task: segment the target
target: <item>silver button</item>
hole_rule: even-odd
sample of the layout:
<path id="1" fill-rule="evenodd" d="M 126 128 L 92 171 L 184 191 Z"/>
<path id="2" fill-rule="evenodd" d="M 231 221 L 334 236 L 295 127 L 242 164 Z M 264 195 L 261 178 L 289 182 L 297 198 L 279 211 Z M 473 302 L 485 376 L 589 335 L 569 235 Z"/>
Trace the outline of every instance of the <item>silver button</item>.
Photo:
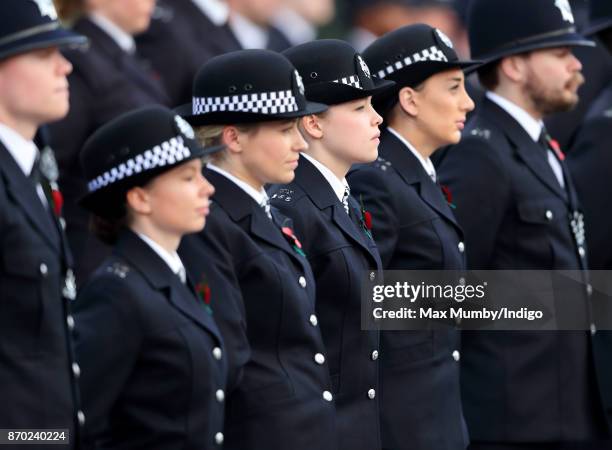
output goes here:
<path id="1" fill-rule="evenodd" d="M 218 445 L 222 445 L 224 441 L 224 436 L 222 432 L 217 432 L 215 435 L 215 443 Z"/>
<path id="2" fill-rule="evenodd" d="M 452 353 L 453 360 L 454 359 L 457 363 L 460 359 L 460 352 L 458 350 L 454 350 Z"/>
<path id="3" fill-rule="evenodd" d="M 375 389 L 369 389 L 367 394 L 369 399 L 374 399 L 376 397 L 376 393 Z"/>
<path id="4" fill-rule="evenodd" d="M 311 314 L 309 319 L 312 326 L 317 326 L 318 324 L 318 319 L 316 315 L 315 314 Z"/>
<path id="5" fill-rule="evenodd" d="M 546 219 L 550 221 L 554 218 L 554 215 L 552 211 L 550 210 L 546 210 L 545 215 Z"/>
<path id="6" fill-rule="evenodd" d="M 218 402 L 223 402 L 225 398 L 225 394 L 223 390 L 222 389 L 218 389 L 215 394 Z"/>
<path id="7" fill-rule="evenodd" d="M 314 355 L 314 359 L 316 363 L 320 365 L 324 364 L 325 360 L 324 354 L 318 353 Z"/>
<path id="8" fill-rule="evenodd" d="M 371 358 L 374 362 L 375 361 L 378 359 L 379 355 L 379 354 L 378 350 L 374 350 L 375 351 L 372 351 Z"/>
<path id="9" fill-rule="evenodd" d="M 593 292 L 593 288 L 591 284 L 587 284 L 586 289 L 587 294 L 590 296 L 591 296 Z"/>
<path id="10" fill-rule="evenodd" d="M 59 220 L 60 225 L 63 231 L 64 230 L 66 229 L 66 222 L 64 218 L 62 217 L 60 217 Z"/>
<path id="11" fill-rule="evenodd" d="M 85 422 L 86 419 L 84 414 L 83 411 L 79 410 L 77 413 L 77 417 L 79 425 L 82 426 L 86 423 Z"/>
<path id="12" fill-rule="evenodd" d="M 48 272 L 48 268 L 46 264 L 45 263 L 41 263 L 39 267 L 39 271 L 41 275 L 46 276 Z"/>
<path id="13" fill-rule="evenodd" d="M 585 247 L 580 246 L 578 249 L 579 256 L 582 258 L 584 258 L 586 253 L 585 249 L 583 248 Z"/>
<path id="14" fill-rule="evenodd" d="M 75 377 L 77 378 L 79 377 L 81 372 L 80 367 L 76 362 L 72 364 L 72 371 Z"/>
<path id="15" fill-rule="evenodd" d="M 69 330 L 73 330 L 75 326 L 75 321 L 72 315 L 68 315 L 66 318 L 67 325 Z"/>
<path id="16" fill-rule="evenodd" d="M 458 248 L 459 252 L 463 253 L 465 250 L 465 246 L 464 242 L 459 242 L 458 244 Z"/>
<path id="17" fill-rule="evenodd" d="M 591 335 L 595 335 L 597 333 L 597 329 L 595 324 L 593 323 L 591 323 L 590 328 Z"/>
<path id="18" fill-rule="evenodd" d="M 333 396 L 332 393 L 326 390 L 326 391 L 323 392 L 323 399 L 329 402 L 331 402 L 333 400 Z"/>
<path id="19" fill-rule="evenodd" d="M 215 347 L 212 352 L 213 356 L 216 360 L 221 360 L 222 358 L 222 351 L 219 347 Z"/>
<path id="20" fill-rule="evenodd" d="M 307 284 L 306 280 L 304 276 L 300 276 L 298 280 L 299 283 L 302 288 L 305 288 Z"/>

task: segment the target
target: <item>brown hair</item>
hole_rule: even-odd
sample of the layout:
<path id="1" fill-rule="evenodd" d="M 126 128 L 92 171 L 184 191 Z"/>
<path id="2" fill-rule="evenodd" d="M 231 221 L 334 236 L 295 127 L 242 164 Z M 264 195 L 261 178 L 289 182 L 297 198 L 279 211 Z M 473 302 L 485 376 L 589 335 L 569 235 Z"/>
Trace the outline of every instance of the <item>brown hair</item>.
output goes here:
<path id="1" fill-rule="evenodd" d="M 77 20 L 80 16 L 84 14 L 85 10 L 85 0 L 53 0 L 58 13 L 59 18 L 64 22 L 70 24 Z"/>
<path id="2" fill-rule="evenodd" d="M 477 73 L 480 84 L 487 90 L 494 90 L 498 86 L 499 82 L 499 78 L 498 69 L 501 61 L 497 61 L 490 64 L 486 64 L 486 65 L 478 69 Z"/>
<path id="3" fill-rule="evenodd" d="M 92 214 L 90 221 L 90 229 L 98 239 L 111 246 L 115 244 L 121 231 L 128 226 L 127 213 L 118 218 L 112 218 L 104 217 Z"/>
<path id="4" fill-rule="evenodd" d="M 200 145 L 206 147 L 219 145 L 223 144 L 222 139 L 223 130 L 228 125 L 205 125 L 203 126 L 198 126 L 194 128 L 196 139 Z M 247 124 L 233 125 L 240 131 L 246 133 L 256 133 L 259 129 L 260 123 L 254 123 L 252 124 Z M 221 161 L 225 156 L 225 151 L 219 151 L 208 157 L 213 161 Z"/>

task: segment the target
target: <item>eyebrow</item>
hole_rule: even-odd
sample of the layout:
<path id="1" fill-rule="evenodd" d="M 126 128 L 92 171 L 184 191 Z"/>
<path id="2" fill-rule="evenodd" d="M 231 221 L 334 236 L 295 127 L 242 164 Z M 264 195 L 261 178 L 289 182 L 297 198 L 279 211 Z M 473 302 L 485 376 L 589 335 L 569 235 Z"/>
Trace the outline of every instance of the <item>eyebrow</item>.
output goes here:
<path id="1" fill-rule="evenodd" d="M 463 78 L 461 77 L 453 77 L 448 79 L 450 80 L 448 81 L 454 81 L 459 82 L 463 80 Z"/>

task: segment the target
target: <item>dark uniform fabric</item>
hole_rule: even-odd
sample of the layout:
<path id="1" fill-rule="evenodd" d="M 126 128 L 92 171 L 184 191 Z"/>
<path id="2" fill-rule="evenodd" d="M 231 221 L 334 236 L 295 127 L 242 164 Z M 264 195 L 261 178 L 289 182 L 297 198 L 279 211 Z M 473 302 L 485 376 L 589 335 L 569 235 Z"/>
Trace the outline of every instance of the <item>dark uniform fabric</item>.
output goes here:
<path id="1" fill-rule="evenodd" d="M 65 197 L 65 211 L 68 238 L 75 257 L 77 280 L 81 285 L 87 276 L 101 263 L 110 250 L 88 232 L 89 215 L 77 204 L 77 199 L 87 192 L 86 183 L 79 162 L 79 153 L 86 139 L 99 127 L 119 115 L 135 108 L 152 104 L 168 104 L 169 100 L 162 87 L 138 61 L 136 57 L 125 52 L 103 31 L 88 19 L 83 19 L 75 24 L 74 30 L 90 38 L 90 47 L 87 51 L 73 50 L 64 53 L 73 66 L 73 71 L 68 77 L 70 85 L 70 110 L 65 119 L 50 125 L 51 141 L 55 150 L 60 170 L 60 186 Z"/>
<path id="2" fill-rule="evenodd" d="M 42 202 L 32 181 L 28 179 L 6 148 L 0 142 L 0 228 L 2 259 L 0 263 L 0 397 L 4 406 L 0 409 L 0 429 L 69 428 L 71 445 L 60 448 L 77 448 L 78 436 L 75 428 L 77 421 L 78 401 L 76 381 L 70 369 L 74 362 L 69 325 L 73 324 L 69 301 L 62 297 L 66 272 L 71 266 L 71 256 L 58 221 Z"/>
<path id="3" fill-rule="evenodd" d="M 464 256 L 460 250 L 463 235 L 439 187 L 431 179 L 418 160 L 402 142 L 385 129 L 381 135 L 378 160 L 371 164 L 356 166 L 348 178 L 353 194 L 363 199 L 364 206 L 372 215 L 373 232 L 385 269 L 402 270 L 461 270 L 465 268 Z M 457 331 L 381 331 L 382 438 L 384 449 L 463 449 L 467 446 L 468 438 L 461 407 L 458 360 L 459 335 Z"/>
<path id="4" fill-rule="evenodd" d="M 439 167 L 440 180 L 450 186 L 457 208 L 455 213 L 465 232 L 468 267 L 476 269 L 527 269 L 574 270 L 587 269 L 586 252 L 579 245 L 570 227 L 569 214 L 579 208 L 575 191 L 568 173 L 564 170 L 566 189 L 561 187 L 548 163 L 545 148 L 534 142 L 518 122 L 488 98 L 466 128 L 462 142 L 448 150 Z M 583 331 L 561 332 L 464 332 L 462 339 L 462 392 L 466 417 L 472 440 L 507 443 L 552 442 L 596 439 L 607 435 L 602 416 L 602 402 L 597 384 L 603 382 L 601 369 L 607 364 L 608 355 L 592 344 L 591 334 Z M 576 305 L 588 315 L 588 295 L 582 288 L 575 293 Z"/>
<path id="5" fill-rule="evenodd" d="M 139 51 L 152 65 L 161 78 L 174 106 L 191 101 L 193 79 L 199 69 L 208 59 L 221 54 L 241 49 L 241 46 L 227 25 L 219 26 L 213 23 L 203 11 L 196 6 L 192 0 L 160 0 L 148 31 L 136 37 Z"/>
<path id="6" fill-rule="evenodd" d="M 275 186 L 270 190 L 271 203 L 292 220 L 314 274 L 316 285 L 316 310 L 327 351 L 326 362 L 329 366 L 338 416 L 341 449 L 352 450 L 373 450 L 381 448 L 379 426 L 378 389 L 378 366 L 379 338 L 378 331 L 361 331 L 361 289 L 363 278 L 381 270 L 381 261 L 375 244 L 360 221 L 361 215 L 358 205 L 354 199 L 350 202 L 350 218 L 329 183 L 315 166 L 304 157 L 300 158 L 294 181 L 285 187 Z"/>
<path id="7" fill-rule="evenodd" d="M 610 182 L 612 174 L 612 153 L 610 145 L 610 134 L 612 123 L 612 83 L 593 104 L 587 115 L 585 120 L 578 130 L 574 144 L 568 153 L 567 163 L 575 183 L 585 217 L 585 228 L 589 245 L 589 264 L 592 269 L 612 270 L 612 244 L 611 240 L 612 222 L 612 186 Z"/>
<path id="8" fill-rule="evenodd" d="M 87 448 L 122 449 L 217 449 L 217 434 L 223 430 L 224 404 L 217 391 L 225 388 L 227 365 L 221 337 L 212 316 L 206 312 L 203 302 L 196 295 L 145 242 L 132 232 L 127 230 L 122 233 L 112 255 L 94 274 L 82 290 L 75 304 L 77 323 L 77 352 L 81 367 L 81 389 L 86 417 L 85 433 Z"/>
<path id="9" fill-rule="evenodd" d="M 319 327 L 313 317 L 315 313 L 315 282 L 307 260 L 292 248 L 281 232 L 280 227 L 291 227 L 290 221 L 275 210 L 273 223 L 266 215 L 265 211 L 237 185 L 224 176 L 209 169 L 204 169 L 204 175 L 216 188 L 205 231 L 199 234 L 200 239 L 213 243 L 208 247 L 220 249 L 214 256 L 232 266 L 241 291 L 251 357 L 244 367 L 242 381 L 227 399 L 226 432 L 225 449 L 290 449 L 295 450 L 338 449 L 335 403 L 324 399 L 324 391 L 332 391 L 328 363 L 320 364 L 315 361 L 315 354 L 326 355 Z M 183 255 L 187 254 L 192 248 L 183 247 Z M 230 342 L 236 342 L 239 337 L 232 337 Z"/>

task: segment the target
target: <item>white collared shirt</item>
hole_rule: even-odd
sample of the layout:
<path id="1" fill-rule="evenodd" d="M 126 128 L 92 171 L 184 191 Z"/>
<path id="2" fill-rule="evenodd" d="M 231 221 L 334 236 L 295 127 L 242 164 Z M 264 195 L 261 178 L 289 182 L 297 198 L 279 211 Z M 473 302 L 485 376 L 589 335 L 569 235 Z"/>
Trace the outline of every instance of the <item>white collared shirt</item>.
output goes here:
<path id="1" fill-rule="evenodd" d="M 14 130 L 1 123 L 0 124 L 0 139 L 20 168 L 26 177 L 30 176 L 39 150 L 34 142 L 26 139 Z M 48 202 L 42 187 L 39 183 L 36 187 L 37 194 L 44 206 L 48 206 Z"/>
<path id="2" fill-rule="evenodd" d="M 346 188 L 349 186 L 346 178 L 340 179 L 327 167 L 323 164 L 311 156 L 305 153 L 301 152 L 300 154 L 315 166 L 327 181 L 329 183 L 340 202 L 342 202 Z"/>
<path id="3" fill-rule="evenodd" d="M 141 233 L 137 233 L 138 236 L 165 262 L 169 267 L 171 271 L 181 278 L 180 272 L 181 273 L 185 274 L 184 266 L 177 252 L 171 253 L 169 252 L 160 245 L 146 235 Z"/>
<path id="4" fill-rule="evenodd" d="M 5 125 L 0 122 L 0 139 L 14 159 L 27 178 L 30 175 L 38 152 L 38 149 L 34 142 L 26 139 L 14 130 Z"/>
<path id="5" fill-rule="evenodd" d="M 410 151 L 419 161 L 426 172 L 430 177 L 435 184 L 437 177 L 435 168 L 430 158 L 424 158 L 414 147 L 411 143 L 398 132 L 391 127 L 387 127 L 387 130 L 392 134 L 406 146 Z"/>
<path id="6" fill-rule="evenodd" d="M 268 43 L 269 37 L 268 31 L 261 27 L 242 15 L 234 11 L 231 15 L 229 26 L 243 49 L 266 49 Z"/>
<path id="7" fill-rule="evenodd" d="M 258 205 L 263 206 L 268 200 L 268 196 L 263 188 L 263 186 L 259 192 L 247 183 L 243 181 L 226 171 L 211 163 L 207 163 L 207 168 L 216 172 L 224 176 L 234 183 L 239 187 L 252 198 Z"/>
<path id="8" fill-rule="evenodd" d="M 218 0 L 192 0 L 195 5 L 209 18 L 211 22 L 217 26 L 222 26 L 226 24 L 228 20 L 229 16 L 229 7 L 224 1 Z"/>
<path id="9" fill-rule="evenodd" d="M 136 50 L 136 45 L 133 36 L 127 33 L 116 24 L 106 17 L 98 13 L 93 12 L 88 15 L 90 20 L 100 28 L 115 41 L 118 46 L 124 51 L 129 54 L 134 54 Z"/>
<path id="10" fill-rule="evenodd" d="M 515 119 L 524 129 L 534 142 L 538 142 L 544 126 L 543 121 L 535 119 L 523 109 L 509 100 L 491 91 L 487 91 L 485 96 L 495 103 Z M 563 172 L 561 165 L 554 154 L 552 150 L 548 149 L 547 154 L 548 162 L 561 187 L 565 187 Z"/>

